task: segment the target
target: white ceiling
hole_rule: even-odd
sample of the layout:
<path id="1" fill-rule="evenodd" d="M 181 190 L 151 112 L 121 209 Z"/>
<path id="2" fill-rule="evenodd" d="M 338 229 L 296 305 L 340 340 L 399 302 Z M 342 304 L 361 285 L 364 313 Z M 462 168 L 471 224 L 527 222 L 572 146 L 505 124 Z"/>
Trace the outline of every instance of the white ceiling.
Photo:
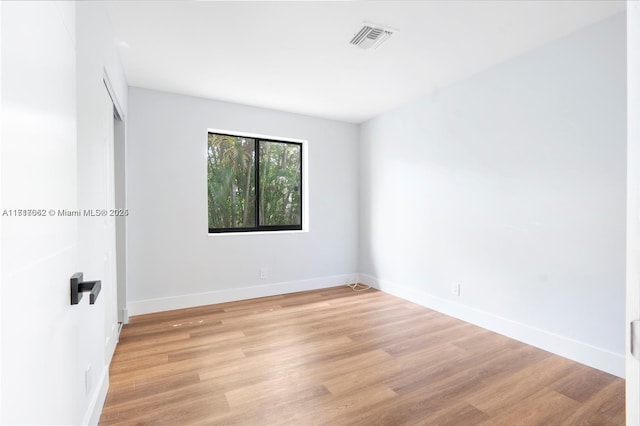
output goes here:
<path id="1" fill-rule="evenodd" d="M 107 7 L 113 25 L 128 83 L 134 86 L 287 111 L 356 123 L 364 121 L 388 110 L 595 22 L 625 10 L 625 1 L 502 1 L 466 1 L 258 1 L 194 2 L 172 1 L 134 1 L 108 2 Z M 364 21 L 379 24 L 399 31 L 376 51 L 363 51 L 348 43 Z"/>

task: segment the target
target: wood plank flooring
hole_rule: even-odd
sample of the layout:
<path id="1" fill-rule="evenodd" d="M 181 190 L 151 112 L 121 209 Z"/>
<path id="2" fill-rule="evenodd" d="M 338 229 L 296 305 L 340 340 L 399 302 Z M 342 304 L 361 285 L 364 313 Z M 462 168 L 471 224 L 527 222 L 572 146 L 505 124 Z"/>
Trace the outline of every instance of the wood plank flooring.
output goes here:
<path id="1" fill-rule="evenodd" d="M 110 386 L 100 425 L 284 425 L 624 425 L 624 380 L 452 318 L 376 290 L 354 292 L 346 286 L 134 317 L 123 329 L 110 371 Z"/>

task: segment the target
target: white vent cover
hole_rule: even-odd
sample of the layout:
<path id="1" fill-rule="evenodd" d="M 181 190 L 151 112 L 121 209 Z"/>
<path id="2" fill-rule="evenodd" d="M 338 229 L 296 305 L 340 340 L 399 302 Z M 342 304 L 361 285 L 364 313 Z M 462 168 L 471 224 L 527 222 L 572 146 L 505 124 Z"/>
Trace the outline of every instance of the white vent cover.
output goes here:
<path id="1" fill-rule="evenodd" d="M 374 24 L 364 23 L 362 27 L 349 43 L 362 49 L 369 50 L 375 50 L 392 35 L 397 31 L 394 30 L 378 26 Z"/>

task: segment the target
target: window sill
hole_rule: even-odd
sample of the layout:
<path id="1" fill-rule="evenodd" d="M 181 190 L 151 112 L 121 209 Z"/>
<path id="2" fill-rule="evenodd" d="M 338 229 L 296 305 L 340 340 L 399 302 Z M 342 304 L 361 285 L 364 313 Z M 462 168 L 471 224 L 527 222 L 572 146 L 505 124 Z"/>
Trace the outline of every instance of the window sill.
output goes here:
<path id="1" fill-rule="evenodd" d="M 292 230 L 270 231 L 259 231 L 237 232 L 229 232 L 211 233 L 207 233 L 207 237 L 214 237 L 237 236 L 265 235 L 297 234 L 309 232 L 305 229 L 300 230 Z"/>

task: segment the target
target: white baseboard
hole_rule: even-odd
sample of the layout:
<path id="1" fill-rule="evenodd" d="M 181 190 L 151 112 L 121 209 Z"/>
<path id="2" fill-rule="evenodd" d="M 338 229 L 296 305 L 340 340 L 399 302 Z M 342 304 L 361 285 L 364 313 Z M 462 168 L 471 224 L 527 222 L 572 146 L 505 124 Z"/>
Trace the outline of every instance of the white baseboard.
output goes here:
<path id="1" fill-rule="evenodd" d="M 357 278 L 358 274 L 346 274 L 296 281 L 284 282 L 257 286 L 225 289 L 208 292 L 136 301 L 127 301 L 130 316 L 206 305 L 269 296 L 319 289 L 348 284 Z"/>
<path id="2" fill-rule="evenodd" d="M 109 387 L 109 369 L 107 365 L 103 370 L 100 376 L 98 385 L 95 389 L 84 417 L 82 424 L 85 425 L 98 425 Z"/>
<path id="3" fill-rule="evenodd" d="M 400 285 L 362 273 L 359 277 L 359 282 L 366 284 L 385 292 L 459 319 L 564 357 L 623 378 L 625 377 L 625 359 L 623 355 L 606 350 L 518 322 L 432 295 L 419 290 Z"/>

